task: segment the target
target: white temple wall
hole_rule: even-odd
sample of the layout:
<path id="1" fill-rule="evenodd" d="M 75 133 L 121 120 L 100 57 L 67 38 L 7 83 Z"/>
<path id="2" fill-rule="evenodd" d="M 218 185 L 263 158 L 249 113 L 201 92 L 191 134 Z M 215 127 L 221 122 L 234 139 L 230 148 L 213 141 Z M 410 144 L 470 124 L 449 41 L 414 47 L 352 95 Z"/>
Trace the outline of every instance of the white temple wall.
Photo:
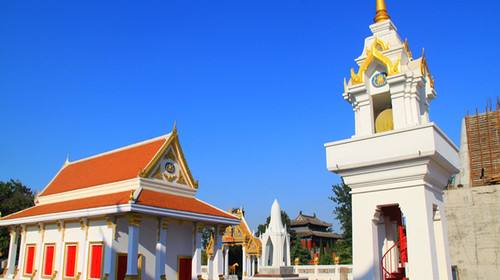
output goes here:
<path id="1" fill-rule="evenodd" d="M 66 243 L 77 243 L 78 247 L 77 258 L 78 258 L 77 265 L 77 270 L 76 268 L 77 273 L 80 272 L 83 274 L 86 269 L 85 264 L 84 252 L 87 244 L 82 244 L 82 242 L 85 238 L 85 231 L 81 229 L 81 225 L 80 222 L 73 222 L 65 224 L 64 241 Z M 60 267 L 61 275 L 63 274 L 63 269 L 64 268 Z M 56 256 L 57 258 L 63 256 Z"/>
<path id="2" fill-rule="evenodd" d="M 166 259 L 167 267 L 165 272 L 167 280 L 168 279 L 174 280 L 178 278 L 177 272 L 178 268 L 178 257 L 191 257 L 193 253 L 194 247 L 193 229 L 193 224 L 188 222 L 186 223 L 181 223 L 181 224 L 173 222 L 169 224 L 167 232 L 167 254 Z"/>
<path id="3" fill-rule="evenodd" d="M 152 217 L 148 216 L 141 219 L 141 223 L 139 237 L 139 241 L 138 254 L 143 256 L 142 271 L 142 280 L 151 280 L 155 279 L 155 263 L 156 245 L 158 238 L 158 221 L 156 217 Z"/>

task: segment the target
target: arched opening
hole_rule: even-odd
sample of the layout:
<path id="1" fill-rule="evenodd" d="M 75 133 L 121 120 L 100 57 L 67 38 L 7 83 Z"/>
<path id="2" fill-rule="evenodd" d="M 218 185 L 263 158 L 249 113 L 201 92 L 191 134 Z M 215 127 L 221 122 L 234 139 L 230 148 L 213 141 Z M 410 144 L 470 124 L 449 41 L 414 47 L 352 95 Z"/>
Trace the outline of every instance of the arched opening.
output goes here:
<path id="1" fill-rule="evenodd" d="M 385 280 L 390 279 L 398 280 L 405 279 L 406 275 L 406 268 L 408 261 L 408 257 L 406 231 L 406 223 L 402 212 L 398 205 L 386 205 L 378 207 L 375 221 L 376 223 L 379 255 L 379 259 L 381 279 Z"/>
<path id="2" fill-rule="evenodd" d="M 377 65 L 371 77 L 371 84 L 373 89 L 372 98 L 373 113 L 374 127 L 374 132 L 377 133 L 393 130 L 394 126 L 392 110 L 392 103 L 390 93 L 388 89 L 386 91 L 387 79 L 387 74 L 381 65 Z"/>
<path id="3" fill-rule="evenodd" d="M 266 244 L 266 248 L 265 265 L 268 266 L 272 266 L 273 264 L 273 244 L 270 237 L 267 241 Z"/>

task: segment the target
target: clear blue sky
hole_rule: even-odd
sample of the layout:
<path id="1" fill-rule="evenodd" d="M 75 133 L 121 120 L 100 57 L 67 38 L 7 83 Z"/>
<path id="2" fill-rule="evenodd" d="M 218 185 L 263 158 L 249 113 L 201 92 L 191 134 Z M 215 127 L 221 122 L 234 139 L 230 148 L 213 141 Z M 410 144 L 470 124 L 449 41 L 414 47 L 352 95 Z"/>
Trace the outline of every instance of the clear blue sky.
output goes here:
<path id="1" fill-rule="evenodd" d="M 350 105 L 342 99 L 343 79 L 354 64 L 353 59 L 360 55 L 374 15 L 374 0 L 352 1 L 268 1 L 87 1 L 0 1 L 0 180 L 16 178 L 38 191 L 55 175 L 69 153 L 73 160 L 170 132 L 173 122 L 177 120 L 182 144 L 193 173 L 200 182 L 199 197 L 222 208 L 244 206 L 250 223 L 254 227 L 268 216 L 273 198 L 278 198 L 283 208 L 293 217 L 301 210 L 310 213 L 316 212 L 324 220 L 333 221 L 332 204 L 328 199 L 332 185 L 340 179 L 326 170 L 323 143 L 350 137 L 353 132 L 353 117 Z M 500 40 L 500 2 L 495 0 L 459 1 L 403 1 L 387 0 L 389 11 L 402 36 L 408 38 L 415 57 L 425 47 L 431 71 L 436 78 L 437 98 L 431 105 L 431 118 L 458 144 L 460 120 L 469 111 L 484 107 L 488 99 L 495 101 L 500 91 L 498 59 Z"/>

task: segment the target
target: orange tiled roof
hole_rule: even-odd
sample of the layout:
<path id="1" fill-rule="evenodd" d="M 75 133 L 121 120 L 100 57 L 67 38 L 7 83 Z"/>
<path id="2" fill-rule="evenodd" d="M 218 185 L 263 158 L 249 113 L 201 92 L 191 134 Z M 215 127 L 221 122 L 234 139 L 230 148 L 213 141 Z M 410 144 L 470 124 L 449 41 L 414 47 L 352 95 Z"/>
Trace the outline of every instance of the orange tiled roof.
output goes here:
<path id="1" fill-rule="evenodd" d="M 186 197 L 163 193 L 161 193 L 149 190 L 142 190 L 135 204 L 175 210 L 209 215 L 222 217 L 226 218 L 237 219 L 228 213 L 208 204 L 205 203 L 195 198 Z"/>
<path id="2" fill-rule="evenodd" d="M 62 167 L 54 179 L 48 185 L 40 195 L 41 196 L 55 194 L 118 181 L 130 179 L 138 177 L 139 173 L 143 170 L 159 151 L 164 143 L 168 140 L 168 137 L 162 137 L 152 141 L 144 142 L 136 145 L 109 152 L 104 154 L 70 163 Z"/>
<path id="3" fill-rule="evenodd" d="M 66 201 L 54 203 L 38 205 L 23 210 L 1 218 L 0 220 L 8 220 L 27 217 L 34 216 L 77 210 L 100 207 L 124 204 L 128 202 L 131 190 L 127 191 L 109 194 Z"/>
<path id="4" fill-rule="evenodd" d="M 27 217 L 78 210 L 117 205 L 129 203 L 129 199 L 131 190 L 128 191 L 83 198 L 54 203 L 37 205 L 2 218 L 0 220 L 9 220 Z M 186 197 L 169 194 L 161 193 L 149 190 L 143 190 L 135 203 L 141 205 L 149 206 L 158 208 L 175 210 L 180 211 L 235 219 L 235 217 L 195 198 Z"/>

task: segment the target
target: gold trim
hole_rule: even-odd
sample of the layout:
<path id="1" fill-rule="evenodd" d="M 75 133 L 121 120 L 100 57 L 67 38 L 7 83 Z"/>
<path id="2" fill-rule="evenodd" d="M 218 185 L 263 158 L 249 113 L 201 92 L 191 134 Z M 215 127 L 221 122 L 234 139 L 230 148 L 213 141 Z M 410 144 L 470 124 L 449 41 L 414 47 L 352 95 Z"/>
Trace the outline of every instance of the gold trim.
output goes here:
<path id="1" fill-rule="evenodd" d="M 366 50 L 367 56 L 362 64 L 359 69 L 357 73 L 351 67 L 351 80 L 353 85 L 362 83 L 364 80 L 364 75 L 368 68 L 374 60 L 381 62 L 387 69 L 387 75 L 390 76 L 399 73 L 400 58 L 394 63 L 386 56 L 382 52 L 389 50 L 389 45 L 379 38 L 375 37 L 375 39 L 370 48 Z"/>
<path id="2" fill-rule="evenodd" d="M 139 227 L 141 222 L 142 216 L 138 214 L 134 213 L 131 213 L 127 215 L 128 224 L 134 226 Z"/>
<path id="3" fill-rule="evenodd" d="M 67 242 L 65 243 L 64 244 L 64 250 L 63 267 L 63 271 L 62 278 L 65 279 L 72 279 L 70 280 L 76 279 L 77 276 L 79 272 L 77 271 L 78 267 L 78 262 L 79 244 L 76 242 Z M 66 276 L 67 264 L 67 247 L 69 246 L 76 246 L 75 260 L 74 269 L 74 273 L 75 275 L 71 277 Z"/>
<path id="4" fill-rule="evenodd" d="M 87 265 L 87 275 L 86 279 L 88 280 L 101 279 L 103 275 L 104 265 L 104 258 L 105 260 L 104 252 L 105 254 L 104 245 L 105 247 L 104 242 L 100 241 L 95 241 L 97 242 L 89 242 L 88 248 Z M 92 254 L 91 247 L 94 245 L 101 245 L 102 251 L 101 270 L 101 274 L 99 278 L 92 278 L 90 277 L 91 263 L 91 258 Z"/>
<path id="5" fill-rule="evenodd" d="M 386 5 L 384 0 L 376 0 L 376 14 L 374 18 L 374 22 L 376 23 L 390 19 L 390 17 L 387 11 Z"/>
<path id="6" fill-rule="evenodd" d="M 406 51 L 409 58 L 411 60 L 413 59 L 413 55 L 410 49 L 408 39 L 406 38 L 404 42 L 403 46 L 405 50 Z"/>
<path id="7" fill-rule="evenodd" d="M 41 278 L 44 278 L 49 279 L 53 276 L 55 265 L 56 254 L 56 250 L 57 248 L 56 243 L 45 243 L 43 246 L 42 262 L 41 265 L 42 265 L 41 269 L 42 273 L 41 274 Z M 54 252 L 52 266 L 52 274 L 45 274 L 45 267 L 47 247 L 49 246 L 53 246 L 54 248 Z"/>
<path id="8" fill-rule="evenodd" d="M 423 48 L 422 51 L 422 56 L 420 65 L 421 75 L 427 78 L 430 84 L 431 88 L 434 88 L 434 83 L 435 83 L 434 79 L 431 74 L 429 68 L 425 54 L 425 50 Z"/>

